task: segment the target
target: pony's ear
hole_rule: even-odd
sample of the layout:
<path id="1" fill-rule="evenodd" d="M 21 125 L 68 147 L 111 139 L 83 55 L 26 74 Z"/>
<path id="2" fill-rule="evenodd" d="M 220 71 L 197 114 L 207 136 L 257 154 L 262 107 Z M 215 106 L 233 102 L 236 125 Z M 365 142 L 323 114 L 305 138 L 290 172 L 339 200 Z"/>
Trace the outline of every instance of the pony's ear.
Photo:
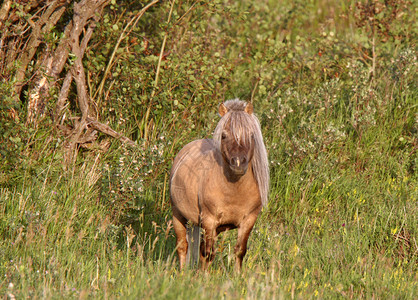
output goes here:
<path id="1" fill-rule="evenodd" d="M 253 106 L 251 102 L 248 102 L 245 108 L 245 112 L 251 115 L 253 112 Z"/>
<path id="2" fill-rule="evenodd" d="M 219 107 L 218 111 L 221 117 L 223 117 L 228 111 L 227 107 L 222 103 L 221 103 Z"/>

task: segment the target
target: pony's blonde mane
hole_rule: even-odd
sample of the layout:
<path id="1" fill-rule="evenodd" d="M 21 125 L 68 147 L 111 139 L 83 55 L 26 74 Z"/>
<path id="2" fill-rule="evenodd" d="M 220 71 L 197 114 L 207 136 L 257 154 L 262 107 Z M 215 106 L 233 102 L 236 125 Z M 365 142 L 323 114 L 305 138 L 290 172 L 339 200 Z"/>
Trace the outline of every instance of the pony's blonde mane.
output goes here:
<path id="1" fill-rule="evenodd" d="M 214 132 L 213 140 L 217 149 L 220 150 L 222 133 L 226 125 L 228 124 L 230 132 L 234 135 L 236 141 L 240 144 L 245 144 L 249 141 L 254 141 L 254 155 L 252 159 L 252 167 L 254 175 L 258 185 L 263 207 L 268 203 L 269 182 L 269 167 L 267 153 L 263 140 L 259 120 L 253 113 L 248 114 L 245 110 L 247 103 L 238 99 L 225 101 L 223 105 L 227 108 L 227 112 L 220 120 Z"/>

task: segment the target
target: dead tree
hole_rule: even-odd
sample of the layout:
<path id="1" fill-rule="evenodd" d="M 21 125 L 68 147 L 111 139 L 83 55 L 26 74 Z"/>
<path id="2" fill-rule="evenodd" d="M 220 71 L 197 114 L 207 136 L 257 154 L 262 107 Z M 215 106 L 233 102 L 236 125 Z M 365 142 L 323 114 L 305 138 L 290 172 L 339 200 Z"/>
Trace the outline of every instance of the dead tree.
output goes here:
<path id="1" fill-rule="evenodd" d="M 82 0 L 78 2 L 67 0 L 23 0 L 17 1 L 5 0 L 1 6 L 0 11 L 0 73 L 3 80 L 13 80 L 14 86 L 12 96 L 15 102 L 25 101 L 27 109 L 26 125 L 36 127 L 43 118 L 51 117 L 53 123 L 62 135 L 66 136 L 66 162 L 72 162 L 79 146 L 87 146 L 97 139 L 97 133 L 101 132 L 119 140 L 127 145 L 136 146 L 134 142 L 98 120 L 96 111 L 93 107 L 86 81 L 86 75 L 83 64 L 83 57 L 94 30 L 102 15 L 104 8 L 109 4 L 110 0 Z M 76 90 L 76 100 L 78 110 L 69 116 L 63 113 L 67 105 L 71 89 L 75 84 Z M 58 24 L 63 33 L 56 40 L 54 45 L 45 38 L 53 34 L 52 29 L 56 29 Z M 55 103 L 48 103 L 52 89 L 59 90 L 58 97 Z M 154 0 L 141 11 L 141 16 L 148 7 L 158 2 Z M 46 107 L 55 107 L 48 115 Z M 63 16 L 70 20 L 64 25 Z"/>

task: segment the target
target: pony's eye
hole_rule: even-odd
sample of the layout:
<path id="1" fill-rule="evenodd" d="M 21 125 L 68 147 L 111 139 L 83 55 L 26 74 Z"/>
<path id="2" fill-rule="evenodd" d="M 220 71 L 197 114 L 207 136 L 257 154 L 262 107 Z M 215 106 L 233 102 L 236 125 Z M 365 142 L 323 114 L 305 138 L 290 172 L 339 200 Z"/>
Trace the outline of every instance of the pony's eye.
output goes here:
<path id="1" fill-rule="evenodd" d="M 223 132 L 221 137 L 222 139 L 222 140 L 226 138 L 226 136 Z"/>

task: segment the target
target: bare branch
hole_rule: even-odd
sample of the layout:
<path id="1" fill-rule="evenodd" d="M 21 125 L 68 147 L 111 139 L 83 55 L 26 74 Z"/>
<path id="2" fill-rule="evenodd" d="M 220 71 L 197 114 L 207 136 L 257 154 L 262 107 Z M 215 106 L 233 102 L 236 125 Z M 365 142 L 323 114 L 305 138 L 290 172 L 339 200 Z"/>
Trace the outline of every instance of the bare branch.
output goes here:
<path id="1" fill-rule="evenodd" d="M 0 26 L 2 26 L 4 21 L 7 19 L 8 14 L 11 7 L 12 2 L 11 0 L 8 0 L 4 1 L 1 7 L 0 12 Z"/>
<path id="2" fill-rule="evenodd" d="M 85 120 L 89 114 L 89 96 L 86 85 L 86 78 L 82 62 L 82 58 L 84 54 L 85 48 L 80 47 L 79 38 L 82 30 L 90 18 L 94 17 L 97 10 L 101 10 L 108 1 L 107 0 L 91 1 L 85 0 L 74 4 L 73 32 L 71 32 L 70 43 L 71 48 L 76 58 L 75 57 L 74 65 L 72 69 L 72 73 L 77 86 L 78 102 L 82 115 L 82 119 Z M 90 32 L 88 31 L 89 34 L 85 36 L 85 41 L 82 43 L 86 46 L 92 34 L 93 27 L 90 27 Z"/>
<path id="3" fill-rule="evenodd" d="M 52 2 L 36 23 L 34 23 L 30 40 L 25 48 L 25 50 L 19 59 L 21 64 L 20 68 L 16 71 L 16 77 L 17 83 L 15 89 L 15 94 L 19 96 L 24 84 L 25 73 L 28 65 L 33 58 L 36 52 L 38 47 L 41 43 L 43 39 L 42 39 L 41 35 L 51 30 L 65 10 L 65 6 L 67 6 L 70 1 L 68 0 L 57 0 Z M 54 18 L 50 17 L 54 14 Z"/>
<path id="4" fill-rule="evenodd" d="M 88 125 L 99 131 L 119 140 L 122 142 L 127 144 L 133 147 L 137 147 L 136 143 L 112 129 L 111 127 L 96 120 L 92 118 L 87 118 Z"/>
<path id="5" fill-rule="evenodd" d="M 82 60 L 86 48 L 94 27 L 90 26 L 82 42 L 80 44 L 80 36 L 85 27 L 88 23 L 90 19 L 97 20 L 95 14 L 100 15 L 103 8 L 110 1 L 106 0 L 84 0 L 74 4 L 74 14 L 72 22 L 72 29 L 69 42 L 72 53 L 76 56 L 71 69 L 71 73 L 76 84 L 77 90 L 77 95 L 79 107 L 81 111 L 81 120 L 76 125 L 73 132 L 73 135 L 67 144 L 68 148 L 66 155 L 66 159 L 67 163 L 74 161 L 76 150 L 76 146 L 82 134 L 83 130 L 87 129 L 87 118 L 89 117 L 89 113 L 93 116 L 94 112 L 89 109 L 89 102 L 90 102 L 88 90 L 86 84 L 86 78 Z"/>
<path id="6" fill-rule="evenodd" d="M 55 124 L 58 124 L 61 114 L 64 108 L 66 102 L 68 98 L 69 91 L 71 86 L 71 83 L 73 78 L 71 72 L 68 72 L 63 82 L 59 95 L 56 105 L 55 110 L 54 118 Z"/>

